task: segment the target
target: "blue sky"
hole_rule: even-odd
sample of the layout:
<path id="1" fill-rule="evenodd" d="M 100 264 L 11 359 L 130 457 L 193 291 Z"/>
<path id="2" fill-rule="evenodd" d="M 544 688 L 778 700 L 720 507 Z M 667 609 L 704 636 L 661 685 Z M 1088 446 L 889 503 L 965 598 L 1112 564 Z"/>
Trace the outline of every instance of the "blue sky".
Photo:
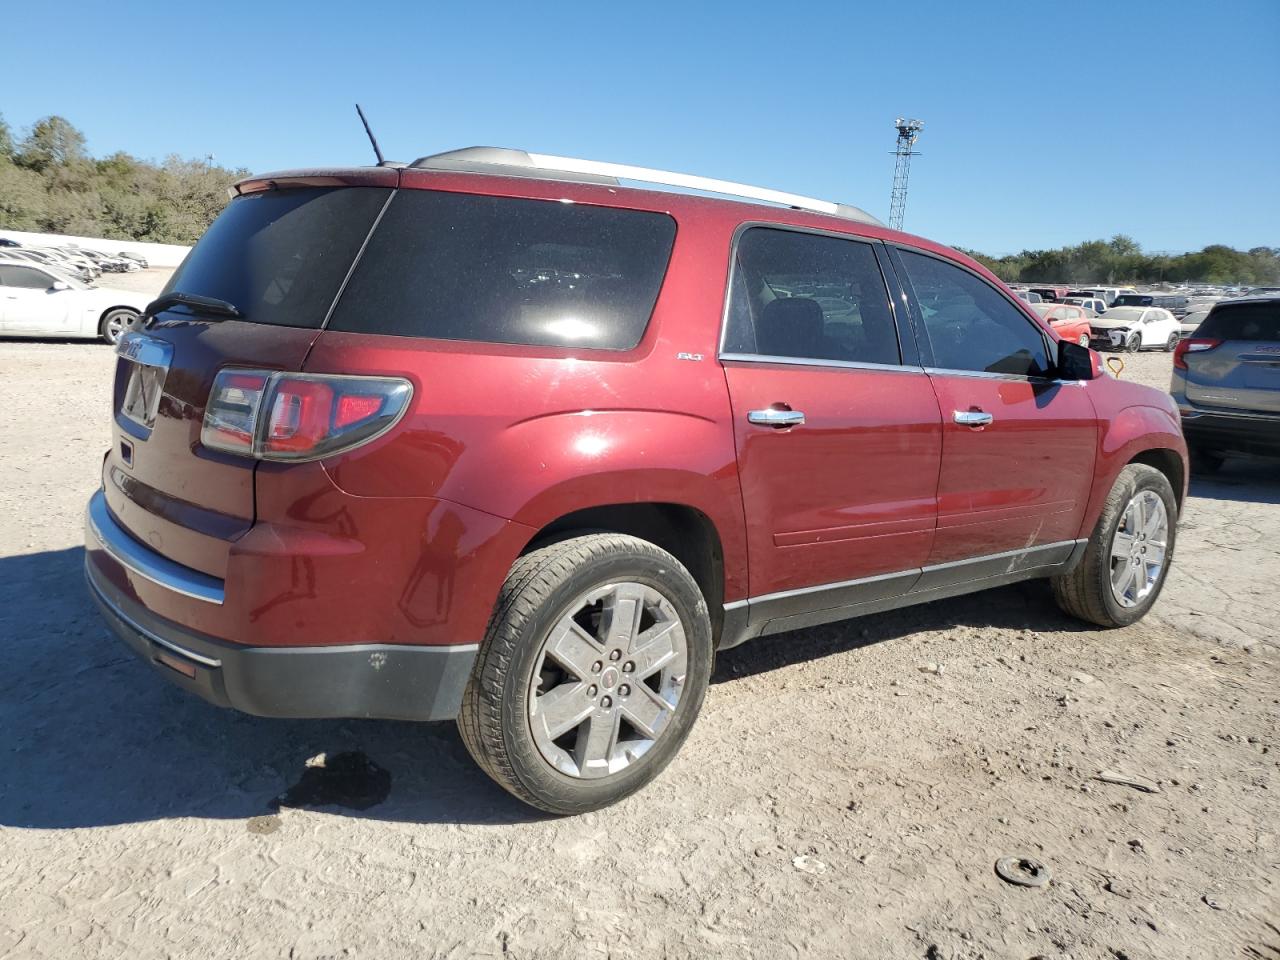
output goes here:
<path id="1" fill-rule="evenodd" d="M 1178 251 L 1221 241 L 1241 248 L 1280 242 L 1280 0 L 1040 3 L 923 2 L 553 3 L 274 3 L 228 0 L 212 4 L 70 0 L 53 9 L 41 4 L 5 4 L 5 77 L 0 112 L 19 132 L 44 114 L 61 113 L 84 131 L 96 156 L 122 150 L 151 159 L 174 153 L 256 170 L 369 161 L 371 155 L 351 103 L 362 102 L 387 156 L 403 160 L 464 145 L 503 145 L 733 179 L 853 203 L 887 217 L 894 116 L 904 114 L 926 120 L 913 170 L 905 227 L 941 241 L 996 253 L 1060 245 L 1127 231 L 1148 249 Z"/>

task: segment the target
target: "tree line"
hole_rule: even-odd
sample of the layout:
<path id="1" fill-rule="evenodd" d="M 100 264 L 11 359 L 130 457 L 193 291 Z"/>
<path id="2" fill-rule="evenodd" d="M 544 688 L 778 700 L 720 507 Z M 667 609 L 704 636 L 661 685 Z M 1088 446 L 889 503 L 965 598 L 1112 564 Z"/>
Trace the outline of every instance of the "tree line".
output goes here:
<path id="1" fill-rule="evenodd" d="M 0 116 L 0 228 L 107 238 L 183 244 L 194 243 L 227 202 L 226 186 L 248 173 L 174 155 L 157 164 L 120 152 L 96 159 L 87 153 L 85 136 L 63 117 L 51 116 L 38 121 L 19 140 Z M 1280 248 L 1258 247 L 1243 252 L 1221 244 L 1178 255 L 1144 253 L 1134 240 L 1121 234 L 1108 241 L 1096 240 L 1053 250 L 1030 250 L 997 259 L 973 250 L 964 250 L 1006 281 L 1123 283 L 1194 282 L 1255 285 L 1280 284 Z"/>
<path id="2" fill-rule="evenodd" d="M 157 165 L 120 151 L 99 159 L 88 155 L 85 136 L 63 117 L 51 116 L 37 121 L 26 135 L 19 140 L 0 116 L 0 228 L 103 238 L 192 245 L 227 203 L 226 186 L 248 173 L 173 155 Z"/>
<path id="3" fill-rule="evenodd" d="M 970 250 L 964 251 L 1007 282 L 1025 281 L 1118 284 L 1176 282 L 1253 285 L 1274 285 L 1280 283 L 1280 247 L 1258 246 L 1244 252 L 1218 243 L 1198 251 L 1173 255 L 1144 253 L 1134 239 L 1119 234 L 1109 241 L 1096 240 L 1052 250 L 1023 251 L 1017 254 L 995 258 Z"/>

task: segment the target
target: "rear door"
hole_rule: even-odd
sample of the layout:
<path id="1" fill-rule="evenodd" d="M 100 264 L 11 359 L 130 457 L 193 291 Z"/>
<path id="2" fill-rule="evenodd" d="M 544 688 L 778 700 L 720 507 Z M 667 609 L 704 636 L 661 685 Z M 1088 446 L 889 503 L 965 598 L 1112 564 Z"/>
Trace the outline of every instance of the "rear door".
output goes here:
<path id="1" fill-rule="evenodd" d="M 1261 300 L 1217 305 L 1194 333 L 1196 339 L 1220 340 L 1220 344 L 1208 350 L 1187 352 L 1182 356 L 1187 368 L 1184 372 L 1187 399 L 1198 407 L 1280 414 L 1280 300 Z"/>
<path id="2" fill-rule="evenodd" d="M 285 184 L 234 199 L 176 271 L 165 291 L 214 297 L 236 306 L 244 318 L 230 319 L 177 306 L 161 311 L 142 332 L 121 342 L 114 386 L 113 445 L 104 465 L 104 490 L 111 513 L 139 540 L 178 563 L 217 577 L 224 576 L 230 544 L 254 523 L 254 460 L 209 450 L 199 443 L 202 420 L 214 377 L 224 367 L 299 370 L 359 250 L 392 191 L 367 187 L 301 186 L 291 189 Z"/>
<path id="3" fill-rule="evenodd" d="M 910 588 L 930 551 L 936 517 L 936 488 L 941 449 L 938 404 L 910 340 L 905 356 L 874 244 L 844 237 L 760 226 L 743 230 L 737 243 L 721 358 L 733 408 L 738 465 L 746 511 L 753 616 L 760 597 L 770 617 L 900 594 Z"/>
<path id="4" fill-rule="evenodd" d="M 957 564 L 934 577 L 974 578 L 987 572 L 958 562 L 1041 547 L 1026 556 L 1050 560 L 1069 550 L 1068 542 L 1075 539 L 1092 485 L 1097 429 L 1094 407 L 1080 384 L 1054 380 L 1047 336 L 1013 301 L 984 278 L 952 262 L 921 251 L 899 248 L 895 253 L 910 288 L 922 335 L 920 347 L 942 411 L 943 448 L 938 493 L 938 525 L 929 564 Z"/>

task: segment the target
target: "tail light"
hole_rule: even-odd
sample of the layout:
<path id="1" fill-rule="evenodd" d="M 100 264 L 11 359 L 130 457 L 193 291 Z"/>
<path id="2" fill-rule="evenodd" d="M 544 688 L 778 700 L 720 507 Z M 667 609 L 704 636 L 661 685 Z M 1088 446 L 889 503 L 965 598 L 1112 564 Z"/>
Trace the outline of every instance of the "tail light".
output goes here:
<path id="1" fill-rule="evenodd" d="M 231 369 L 221 371 L 214 380 L 201 431 L 201 443 L 209 448 L 260 459 L 283 461 L 313 460 L 343 452 L 373 440 L 393 427 L 404 413 L 412 395 L 411 383 L 399 378 L 327 375 Z"/>
<path id="2" fill-rule="evenodd" d="M 1175 368 L 1184 370 L 1188 369 L 1185 357 L 1189 353 L 1204 352 L 1219 346 L 1222 341 L 1218 339 L 1200 338 L 1185 338 L 1179 340 L 1175 348 L 1173 359 L 1173 364 Z"/>

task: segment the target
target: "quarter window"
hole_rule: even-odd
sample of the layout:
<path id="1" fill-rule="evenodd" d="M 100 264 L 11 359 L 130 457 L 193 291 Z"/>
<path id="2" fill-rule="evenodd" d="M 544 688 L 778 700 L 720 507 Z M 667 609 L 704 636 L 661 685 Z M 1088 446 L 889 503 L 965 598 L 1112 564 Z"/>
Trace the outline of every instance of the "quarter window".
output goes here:
<path id="1" fill-rule="evenodd" d="M 738 243 L 731 287 L 724 349 L 726 353 L 896 365 L 901 362 L 896 330 L 886 288 L 872 246 L 866 242 L 765 227 L 753 227 L 744 232 Z"/>
<path id="2" fill-rule="evenodd" d="M 1040 377 L 1049 375 L 1050 365 L 1045 340 L 1037 327 L 989 284 L 969 272 L 934 257 L 903 250 L 901 255 L 918 302 L 934 357 L 934 365 L 938 368 Z"/>
<path id="3" fill-rule="evenodd" d="M 493 343 L 626 350 L 634 348 L 643 337 L 664 278 L 675 237 L 676 221 L 662 213 L 541 200 L 402 189 L 389 205 L 335 310 L 330 330 Z"/>

